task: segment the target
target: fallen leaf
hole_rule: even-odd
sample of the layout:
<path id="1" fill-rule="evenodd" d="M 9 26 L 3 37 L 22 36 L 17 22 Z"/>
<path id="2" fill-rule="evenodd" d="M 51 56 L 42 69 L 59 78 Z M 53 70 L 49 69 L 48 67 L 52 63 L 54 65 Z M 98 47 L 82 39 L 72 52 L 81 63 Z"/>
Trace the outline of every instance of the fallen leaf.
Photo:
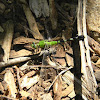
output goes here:
<path id="1" fill-rule="evenodd" d="M 7 71 L 4 76 L 4 81 L 7 83 L 9 92 L 11 93 L 11 97 L 16 98 L 17 91 L 14 79 L 14 77 L 10 70 L 7 70 Z"/>
<path id="2" fill-rule="evenodd" d="M 28 89 L 39 81 L 39 76 L 37 75 L 35 76 L 31 77 L 33 78 L 28 78 L 28 76 L 24 77 L 22 83 L 21 81 L 21 86 L 22 88 L 26 87 Z"/>
<path id="3" fill-rule="evenodd" d="M 22 49 L 18 51 L 12 50 L 11 50 L 10 54 L 10 58 L 15 58 L 19 57 L 32 55 L 32 52 L 28 50 Z"/>
<path id="4" fill-rule="evenodd" d="M 23 90 L 21 91 L 20 92 L 21 96 L 27 97 L 30 96 L 30 93 L 27 92 Z"/>

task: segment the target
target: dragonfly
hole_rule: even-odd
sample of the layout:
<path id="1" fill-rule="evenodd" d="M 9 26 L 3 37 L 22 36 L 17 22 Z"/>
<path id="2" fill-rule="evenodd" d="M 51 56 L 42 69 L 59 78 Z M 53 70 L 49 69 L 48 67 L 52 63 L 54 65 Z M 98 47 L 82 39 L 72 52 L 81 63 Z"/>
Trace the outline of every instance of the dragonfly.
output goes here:
<path id="1" fill-rule="evenodd" d="M 84 36 L 82 35 L 74 37 L 64 40 L 59 40 L 55 41 L 57 40 L 52 41 L 48 40 L 42 40 L 36 43 L 34 41 L 31 45 L 31 47 L 35 49 L 41 48 L 46 50 L 48 47 L 59 44 L 69 41 L 80 40 L 78 41 L 82 40 L 83 41 L 84 40 Z M 55 71 L 53 68 L 49 68 L 49 69 L 45 67 L 46 68 L 42 68 L 41 66 L 40 75 L 40 82 L 42 85 L 43 81 L 45 81 L 49 79 L 49 78 L 54 80 L 56 75 L 55 74 L 55 73 L 58 74 L 58 70 Z M 45 54 L 44 52 L 42 60 L 42 64 L 43 66 L 48 65 L 47 58 L 46 52 Z"/>
<path id="2" fill-rule="evenodd" d="M 46 40 L 42 40 L 36 43 L 34 41 L 31 45 L 31 47 L 35 49 L 41 48 L 47 50 L 47 48 L 52 46 L 55 45 L 63 43 L 68 41 L 79 40 L 79 41 L 82 40 L 83 41 L 84 40 L 84 36 L 82 35 L 74 37 L 64 40 L 59 40 L 55 41 L 54 39 L 54 41 Z M 45 60 L 46 58 L 47 60 L 46 50 L 44 54 L 43 53 L 42 65 L 46 65 Z M 42 70 L 45 72 L 47 70 Z M 53 51 L 54 51 L 54 50 L 53 49 Z M 42 73 L 42 75 L 43 75 L 43 74 Z"/>
<path id="3" fill-rule="evenodd" d="M 73 37 L 66 40 L 62 40 L 52 41 L 46 40 L 42 40 L 37 43 L 33 42 L 31 45 L 31 47 L 36 49 L 39 48 L 45 48 L 45 46 L 51 46 L 62 43 L 63 42 L 71 41 L 76 40 L 82 40 L 83 41 L 84 40 L 84 36 L 82 35 L 74 37 Z"/>
<path id="4" fill-rule="evenodd" d="M 48 40 L 41 40 L 38 42 L 33 42 L 27 46 L 31 45 L 30 46 L 34 49 L 40 49 L 38 48 L 45 49 L 43 50 L 46 51 L 46 50 L 49 51 L 47 50 L 49 46 L 50 48 L 51 46 L 63 43 L 69 41 L 80 40 L 78 41 L 82 40 L 83 41 L 84 40 L 84 36 L 83 35 L 79 35 L 81 36 L 72 37 L 68 39 L 64 40 L 60 39 L 61 40 L 53 40 L 55 41 L 51 40 L 50 42 L 49 37 L 48 38 L 47 36 Z M 41 66 L 40 73 L 40 79 L 41 85 L 43 83 L 42 79 L 47 80 L 49 75 L 49 80 L 50 78 L 49 72 L 51 75 L 51 73 L 55 71 L 53 71 L 52 67 L 51 70 L 47 69 L 49 68 L 45 66 L 47 63 L 48 65 L 48 61 L 46 64 L 47 57 L 49 53 L 50 55 L 50 52 L 46 54 L 46 52 L 43 53 L 42 64 L 44 66 L 46 67 L 42 67 Z M 54 76 L 56 75 L 53 73 L 53 77 Z M 52 52 L 51 52 L 52 54 L 54 53 Z M 28 30 L 31 32 L 29 29 Z"/>

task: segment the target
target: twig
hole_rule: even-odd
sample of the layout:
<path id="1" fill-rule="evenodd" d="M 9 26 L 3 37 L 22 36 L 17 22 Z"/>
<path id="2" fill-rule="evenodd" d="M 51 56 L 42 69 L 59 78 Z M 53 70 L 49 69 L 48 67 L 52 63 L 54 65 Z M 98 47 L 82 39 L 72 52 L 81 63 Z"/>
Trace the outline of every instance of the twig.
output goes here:
<path id="1" fill-rule="evenodd" d="M 86 0 L 83 0 L 83 34 L 85 37 L 84 41 L 86 49 L 86 55 L 87 63 L 91 72 L 92 78 L 93 78 L 94 86 L 97 87 L 97 84 L 94 74 L 91 62 L 90 55 L 89 47 L 88 42 L 87 35 L 86 22 Z M 95 91 L 96 91 L 96 90 L 95 89 Z"/>
<path id="2" fill-rule="evenodd" d="M 91 63 L 90 54 L 88 42 L 87 36 L 86 21 L 86 0 L 79 0 L 78 3 L 78 8 L 77 19 L 78 29 L 78 33 L 79 35 L 83 35 L 85 38 L 83 42 L 81 41 L 79 41 L 80 46 L 81 56 L 82 70 L 82 74 L 83 72 L 86 80 L 87 88 L 94 94 L 94 98 L 98 96 L 95 95 L 97 85 L 96 80 L 94 75 L 93 70 Z M 90 75 L 90 77 L 92 76 L 93 83 L 90 79 L 90 78 L 88 78 L 88 75 Z M 90 70 L 90 74 L 88 72 L 87 74 L 88 70 L 88 68 L 86 71 L 86 67 L 88 67 Z M 82 4 L 83 2 L 83 6 Z M 92 98 L 92 95 L 91 96 Z"/>
<path id="3" fill-rule="evenodd" d="M 30 69 L 39 68 L 48 68 L 61 69 L 66 69 L 66 67 L 61 67 L 60 65 L 60 67 L 48 65 L 26 65 L 21 67 L 20 66 L 20 70 Z"/>
<path id="4" fill-rule="evenodd" d="M 88 80 L 86 68 L 87 65 L 86 64 L 85 51 L 84 45 L 83 41 L 79 41 L 80 47 L 81 57 L 81 61 L 82 67 L 81 68 L 81 72 L 84 73 L 85 79 L 88 83 Z M 82 32 L 82 0 L 78 0 L 78 6 L 77 19 L 78 33 L 78 35 L 83 35 Z"/>
<path id="5" fill-rule="evenodd" d="M 72 68 L 73 67 L 70 67 L 60 72 L 57 76 L 49 87 L 45 89 L 45 91 L 49 91 L 50 89 L 58 78 L 58 77 L 64 73 Z"/>
<path id="6" fill-rule="evenodd" d="M 0 62 L 0 66 L 1 68 L 4 67 L 8 66 L 19 63 L 26 61 L 31 59 L 31 57 L 21 57 L 13 59 L 12 59 L 7 62 L 8 63 L 3 62 Z"/>

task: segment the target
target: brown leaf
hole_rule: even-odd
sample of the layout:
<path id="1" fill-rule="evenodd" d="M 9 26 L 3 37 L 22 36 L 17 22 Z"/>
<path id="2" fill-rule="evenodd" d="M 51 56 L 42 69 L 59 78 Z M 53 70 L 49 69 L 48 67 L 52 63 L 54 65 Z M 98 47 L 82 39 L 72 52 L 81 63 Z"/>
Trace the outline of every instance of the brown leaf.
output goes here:
<path id="1" fill-rule="evenodd" d="M 96 63 L 96 65 L 100 66 L 100 58 L 99 58 Z"/>
<path id="2" fill-rule="evenodd" d="M 53 87 L 54 96 L 54 100 L 61 100 L 62 90 L 62 80 L 60 75 L 54 84 Z"/>
<path id="3" fill-rule="evenodd" d="M 11 92 L 10 96 L 11 94 L 11 97 L 16 98 L 17 91 L 14 79 L 14 77 L 10 70 L 7 70 L 7 71 L 4 77 L 4 80 L 7 84 L 9 92 L 10 94 Z"/>
<path id="4" fill-rule="evenodd" d="M 62 97 L 68 96 L 74 89 L 74 86 L 72 82 L 63 92 L 62 90 Z"/>
<path id="5" fill-rule="evenodd" d="M 3 94 L 4 92 L 4 86 L 3 88 L 1 81 L 0 84 L 0 90 Z"/>
<path id="6" fill-rule="evenodd" d="M 50 93 L 46 93 L 48 94 L 44 94 L 41 96 L 42 100 L 53 100 L 53 99 Z"/>
<path id="7" fill-rule="evenodd" d="M 19 37 L 14 39 L 13 42 L 14 46 L 16 44 L 23 44 L 33 42 L 39 42 L 39 41 L 32 38 L 27 38 L 23 36 L 21 36 Z"/>
<path id="8" fill-rule="evenodd" d="M 65 55 L 65 52 L 63 46 L 62 47 L 59 43 L 59 45 L 57 45 L 57 50 L 55 51 L 57 51 L 55 55 L 51 55 L 54 57 L 54 61 L 55 60 L 63 66 L 66 66 L 65 57 L 64 59 Z"/>
<path id="9" fill-rule="evenodd" d="M 21 86 L 22 88 L 26 87 L 28 89 L 39 81 L 39 76 L 37 75 L 35 76 L 31 77 L 33 78 L 28 78 L 28 76 L 24 77 L 22 83 L 21 81 Z"/>
<path id="10" fill-rule="evenodd" d="M 20 92 L 21 96 L 27 97 L 30 96 L 30 93 L 27 92 L 23 90 L 21 91 Z"/>
<path id="11" fill-rule="evenodd" d="M 11 50 L 10 54 L 10 58 L 14 58 L 19 57 L 32 55 L 32 52 L 24 49 L 22 49 L 18 51 L 12 50 Z"/>

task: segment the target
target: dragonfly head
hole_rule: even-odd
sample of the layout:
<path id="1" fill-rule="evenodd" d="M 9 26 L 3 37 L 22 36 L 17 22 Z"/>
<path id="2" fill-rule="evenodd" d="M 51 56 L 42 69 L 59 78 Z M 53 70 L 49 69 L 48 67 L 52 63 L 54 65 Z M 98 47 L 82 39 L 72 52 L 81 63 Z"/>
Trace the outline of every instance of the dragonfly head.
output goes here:
<path id="1" fill-rule="evenodd" d="M 31 45 L 33 49 L 34 47 L 36 50 L 37 47 L 33 41 Z"/>

